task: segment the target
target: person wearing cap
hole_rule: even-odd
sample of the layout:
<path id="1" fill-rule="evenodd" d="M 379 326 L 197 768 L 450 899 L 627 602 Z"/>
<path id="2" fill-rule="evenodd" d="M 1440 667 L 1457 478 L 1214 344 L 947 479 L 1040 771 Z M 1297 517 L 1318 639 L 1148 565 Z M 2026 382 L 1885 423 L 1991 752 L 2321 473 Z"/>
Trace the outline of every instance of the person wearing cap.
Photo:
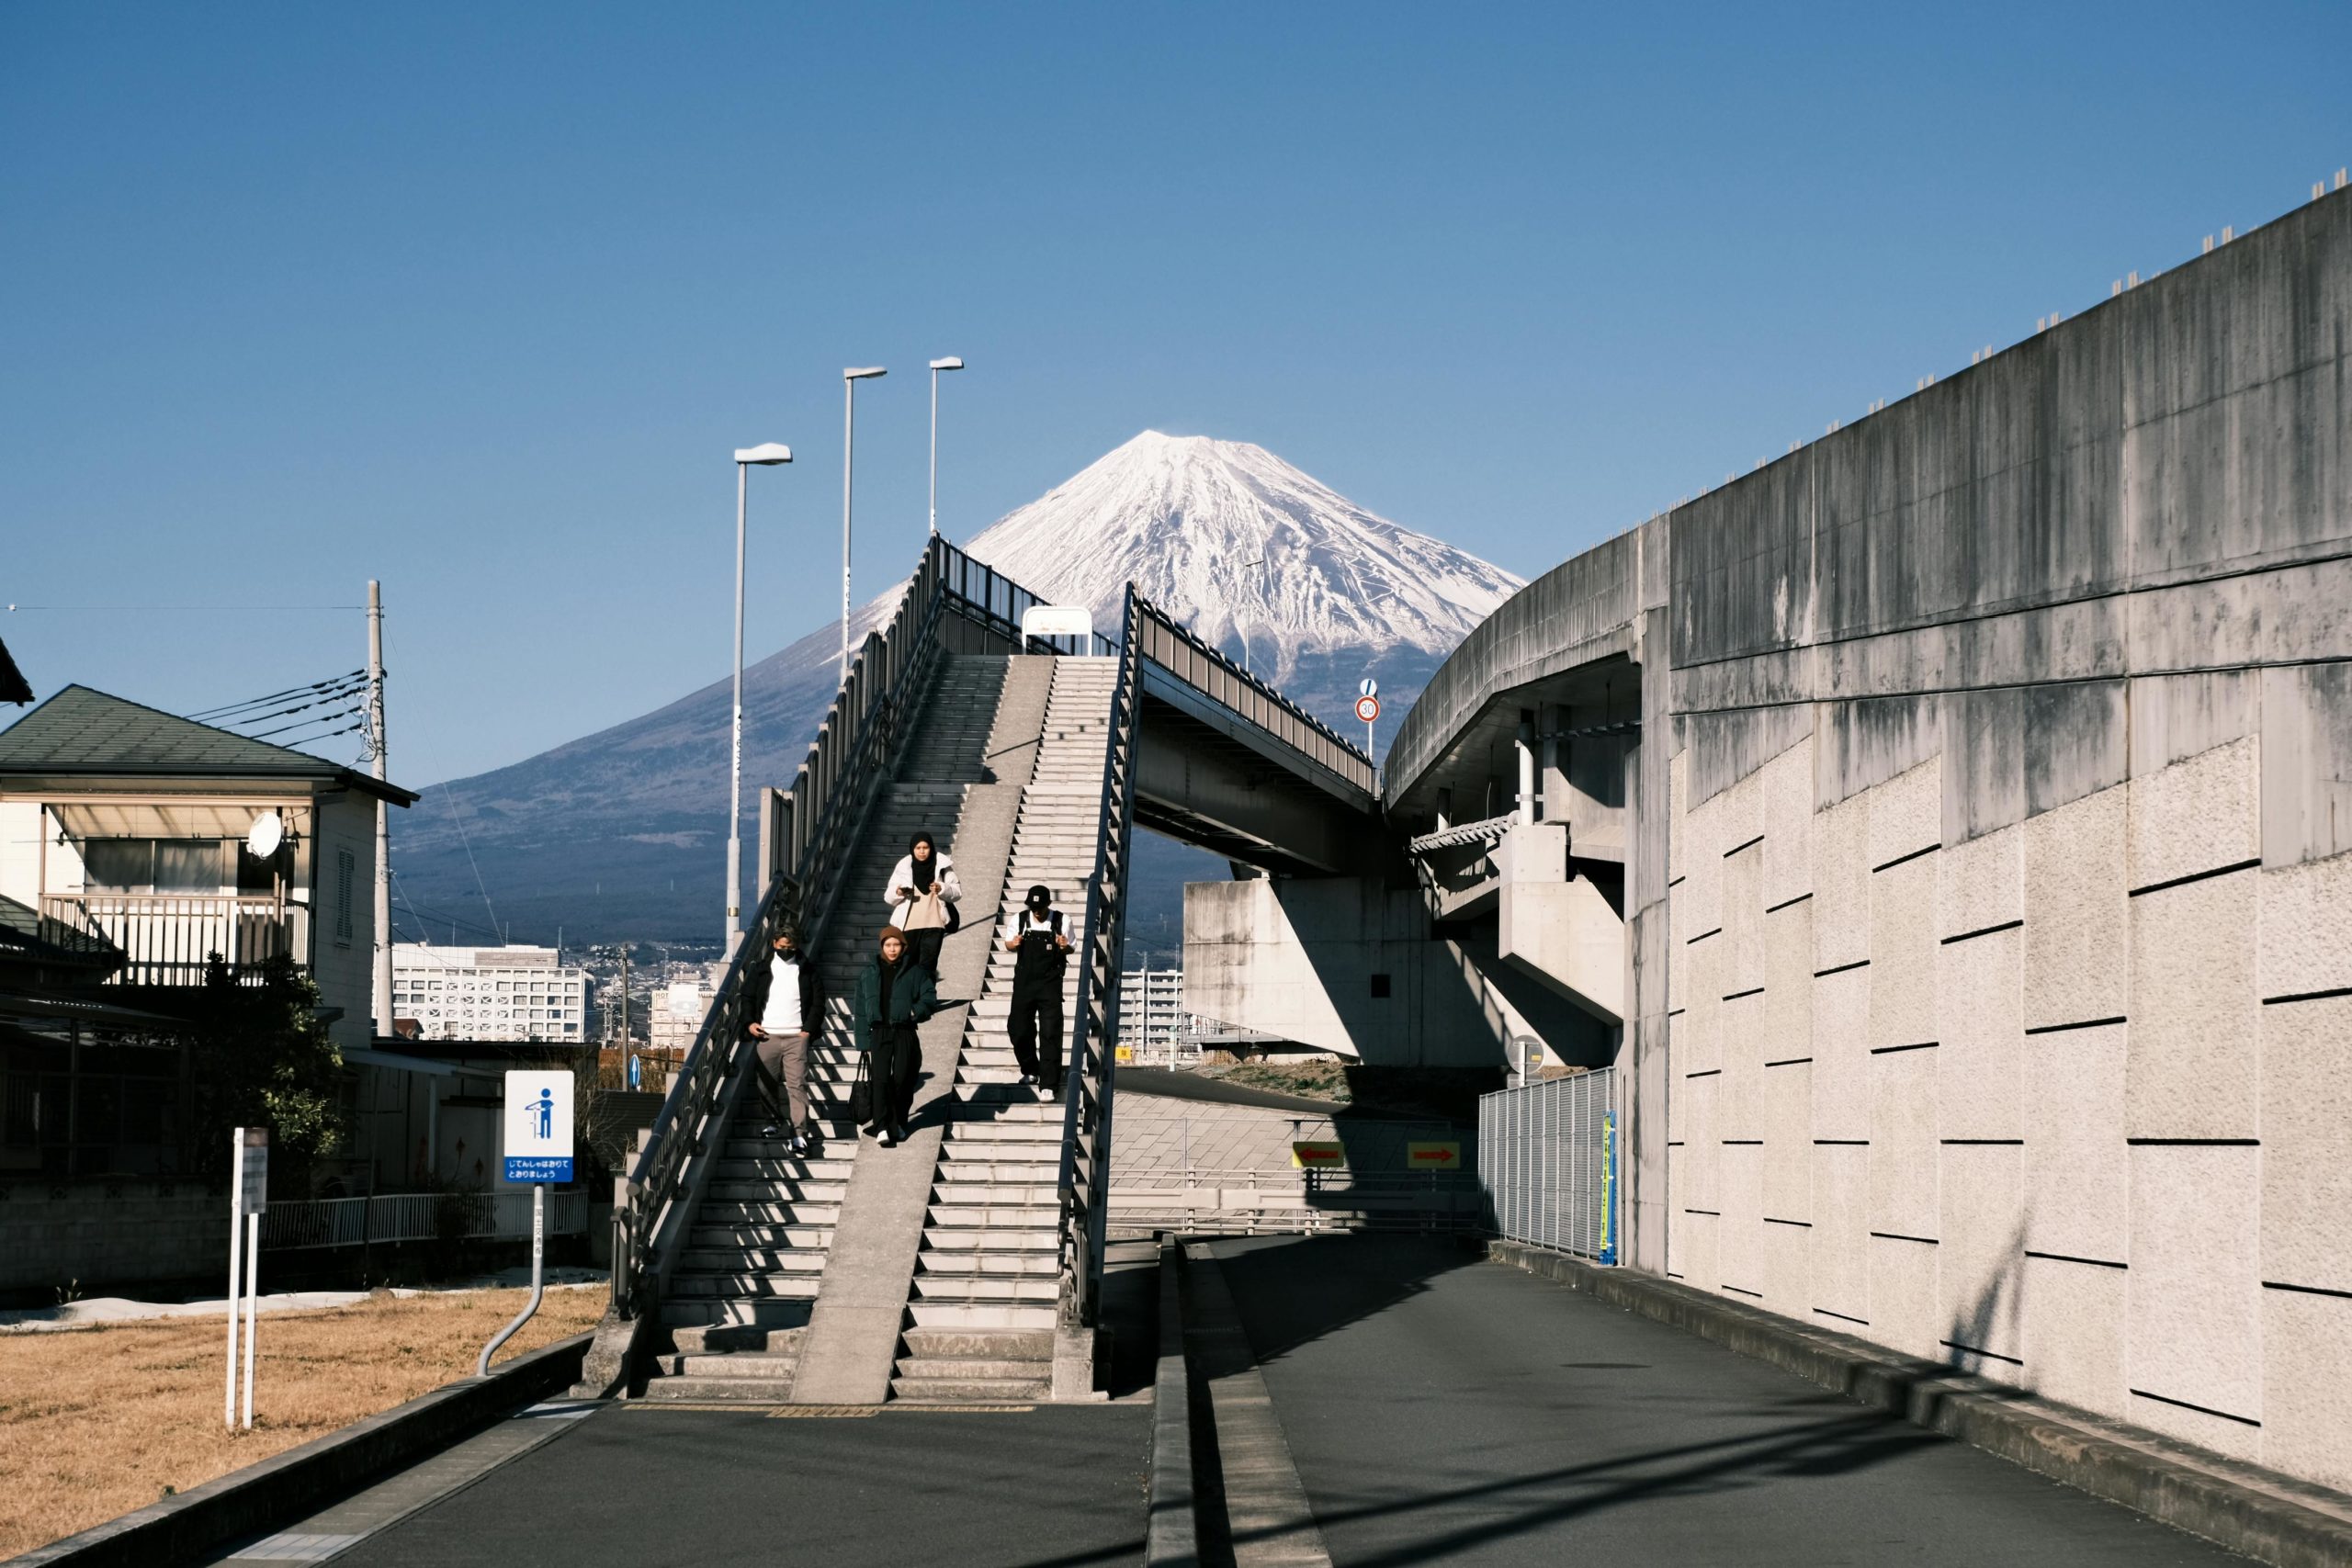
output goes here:
<path id="1" fill-rule="evenodd" d="M 1003 947 L 1017 953 L 1008 1029 L 1024 1084 L 1037 1087 L 1043 1099 L 1052 1101 L 1061 1089 L 1065 1055 L 1063 981 L 1071 943 L 1062 912 L 1053 907 L 1051 889 L 1044 885 L 1033 885 L 1009 929 Z"/>
<path id="2" fill-rule="evenodd" d="M 897 926 L 884 926 L 879 935 L 877 955 L 859 972 L 851 1005 L 854 1047 L 865 1053 L 872 1118 L 864 1128 L 885 1148 L 907 1141 L 913 1096 L 922 1074 L 922 1047 L 916 1026 L 940 1010 L 932 974 L 909 961 L 907 934 Z"/>
<path id="3" fill-rule="evenodd" d="M 785 1100 L 780 1108 L 769 1095 L 769 1118 L 762 1132 L 766 1138 L 788 1137 L 791 1153 L 803 1156 L 810 1151 L 813 1126 L 806 1082 L 808 1048 L 822 1021 L 827 998 L 817 965 L 803 961 L 797 929 L 786 924 L 776 931 L 767 962 L 752 964 L 745 980 L 741 1010 L 747 1035 L 755 1042 L 763 1073 L 763 1092 L 768 1077 L 780 1078 Z"/>

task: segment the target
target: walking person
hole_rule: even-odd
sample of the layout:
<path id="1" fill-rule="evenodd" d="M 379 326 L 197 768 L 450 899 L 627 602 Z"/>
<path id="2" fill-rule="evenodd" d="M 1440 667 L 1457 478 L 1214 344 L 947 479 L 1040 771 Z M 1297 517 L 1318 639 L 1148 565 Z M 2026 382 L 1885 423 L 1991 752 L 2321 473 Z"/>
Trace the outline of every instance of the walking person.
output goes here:
<path id="1" fill-rule="evenodd" d="M 1042 1099 L 1051 1102 L 1062 1088 L 1065 1051 L 1063 982 L 1071 944 L 1062 911 L 1053 907 L 1051 889 L 1044 885 L 1030 886 L 1023 906 L 1013 919 L 1003 947 L 1016 953 L 1009 1026 L 1012 1047 L 1025 1084 L 1038 1086 Z"/>
<path id="2" fill-rule="evenodd" d="M 933 976 L 911 963 L 906 933 L 895 926 L 882 928 L 876 958 L 859 972 L 850 1010 L 855 1044 L 865 1052 L 871 1103 L 869 1122 L 863 1128 L 885 1147 L 907 1141 L 913 1097 L 921 1077 L 922 1049 L 916 1026 L 939 1011 Z"/>
<path id="3" fill-rule="evenodd" d="M 956 909 L 961 889 L 951 857 L 938 852 L 931 832 L 919 830 L 910 840 L 909 852 L 894 866 L 885 897 L 893 923 L 907 935 L 910 964 L 936 976 L 939 953 L 944 938 L 961 924 Z"/>
<path id="4" fill-rule="evenodd" d="M 763 1070 L 763 1094 L 769 1077 L 780 1078 L 784 1103 L 768 1093 L 768 1122 L 761 1131 L 764 1137 L 788 1137 L 792 1154 L 808 1155 L 816 1136 L 806 1085 L 808 1049 L 823 1022 L 826 997 L 818 965 L 802 960 L 799 931 L 788 924 L 775 931 L 767 962 L 752 965 L 745 981 L 741 1012 L 747 1035 L 754 1041 Z"/>

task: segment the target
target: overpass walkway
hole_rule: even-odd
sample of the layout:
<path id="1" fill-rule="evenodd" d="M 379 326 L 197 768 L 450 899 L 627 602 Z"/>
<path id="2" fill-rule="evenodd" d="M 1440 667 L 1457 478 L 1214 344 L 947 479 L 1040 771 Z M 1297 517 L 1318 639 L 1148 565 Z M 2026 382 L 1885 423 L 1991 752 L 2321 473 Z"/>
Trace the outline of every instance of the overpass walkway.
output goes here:
<path id="1" fill-rule="evenodd" d="M 1098 1394 L 1124 915 L 1133 825 L 1139 816 L 1191 840 L 1280 864 L 1279 845 L 1298 844 L 1302 863 L 1325 863 L 1370 816 L 1373 778 L 1369 759 L 1128 590 L 1120 638 L 1032 638 L 1022 623 L 1039 598 L 944 542 L 933 541 L 887 627 L 867 637 L 790 790 L 769 790 L 762 814 L 763 901 L 695 1043 L 615 1192 L 613 1298 L 575 1393 L 679 1402 L 818 1405 L 1085 1399 Z M 910 1140 L 890 1149 L 862 1139 L 846 1109 L 857 1058 L 847 1047 L 847 997 L 886 918 L 887 876 L 916 830 L 929 830 L 959 872 L 963 928 L 947 937 L 938 968 L 943 1011 L 921 1029 L 923 1069 Z M 808 1069 L 820 1146 L 804 1156 L 759 1134 L 759 1070 L 738 1005 L 744 980 L 781 925 L 796 923 L 828 982 L 831 1012 Z M 1077 922 L 1065 993 L 1068 1074 L 1058 1100 L 1020 1082 L 1008 1033 L 1012 963 L 996 940 L 1030 884 L 1043 882 Z"/>
<path id="2" fill-rule="evenodd" d="M 1349 1568 L 1430 1563 L 1550 1565 L 1566 1562 L 1764 1565 L 1914 1563 L 2037 1568 L 2244 1562 L 2230 1552 L 1668 1326 L 1616 1310 L 1445 1240 L 1375 1235 L 1220 1241 L 1212 1248 L 1331 1562 Z M 1249 1563 L 1253 1544 L 1237 1525 L 1236 1557 Z"/>

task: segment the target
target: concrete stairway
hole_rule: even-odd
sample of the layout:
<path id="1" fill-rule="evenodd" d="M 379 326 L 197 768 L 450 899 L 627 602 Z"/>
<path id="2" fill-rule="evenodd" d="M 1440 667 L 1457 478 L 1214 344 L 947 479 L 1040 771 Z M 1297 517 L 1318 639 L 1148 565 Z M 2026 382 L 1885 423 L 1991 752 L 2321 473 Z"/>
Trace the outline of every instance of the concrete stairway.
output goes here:
<path id="1" fill-rule="evenodd" d="M 896 1399 L 948 1403 L 1043 1398 L 1050 1392 L 1054 1319 L 1058 1281 L 1057 1182 L 1062 1150 L 1064 1109 L 1022 1083 L 1007 1030 L 1016 955 L 1001 949 L 1001 935 L 1032 883 L 1052 887 L 1073 944 L 1081 943 L 1085 894 L 1099 833 L 1102 766 L 1117 667 L 1114 659 L 1057 659 L 1034 769 L 1022 800 L 983 987 L 967 1021 L 956 1073 L 956 1113 L 942 1141 L 891 1387 Z M 1080 956 L 1075 946 L 1064 977 L 1066 1030 L 1073 1011 Z"/>
<path id="2" fill-rule="evenodd" d="M 1005 660 L 951 657 L 943 662 L 922 704 L 904 781 L 884 784 L 849 863 L 848 881 L 817 952 L 829 998 L 826 1026 L 811 1048 L 808 1082 L 821 1142 L 808 1157 L 795 1158 L 783 1142 L 756 1134 L 767 1118 L 763 1106 L 749 1101 L 740 1109 L 662 1307 L 673 1348 L 656 1357 L 647 1398 L 780 1403 L 788 1399 L 861 1142 L 847 1109 L 858 1055 L 848 1048 L 848 997 L 857 971 L 875 953 L 875 934 L 888 918 L 881 898 L 889 872 L 917 829 L 929 829 L 947 851 L 968 780 L 986 777 L 983 759 Z"/>

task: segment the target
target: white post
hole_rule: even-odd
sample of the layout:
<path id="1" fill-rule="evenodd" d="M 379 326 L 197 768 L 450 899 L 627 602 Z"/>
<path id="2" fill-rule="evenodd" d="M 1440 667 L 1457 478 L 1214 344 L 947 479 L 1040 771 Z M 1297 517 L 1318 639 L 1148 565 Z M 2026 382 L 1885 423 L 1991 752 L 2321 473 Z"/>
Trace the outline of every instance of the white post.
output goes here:
<path id="1" fill-rule="evenodd" d="M 546 1183 L 535 1183 L 533 1189 L 532 1293 L 520 1314 L 493 1337 L 479 1355 L 476 1376 L 487 1376 L 492 1354 L 533 1316 L 542 1302 L 544 1291 L 543 1267 Z"/>
<path id="2" fill-rule="evenodd" d="M 243 1258 L 243 1128 L 232 1131 L 232 1209 L 229 1276 L 226 1296 L 227 1318 L 227 1352 L 224 1391 L 224 1427 L 233 1428 L 236 1425 L 240 1291 Z"/>
<path id="3" fill-rule="evenodd" d="M 929 505 L 930 536 L 935 539 L 938 536 L 936 514 L 936 488 L 939 376 L 941 367 L 933 365 L 931 378 L 931 417 Z"/>
<path id="4" fill-rule="evenodd" d="M 255 1213 L 246 1216 L 246 1312 L 243 1353 L 243 1428 L 250 1430 L 254 1424 L 254 1382 L 257 1310 L 257 1285 L 260 1214 Z"/>
<path id="5" fill-rule="evenodd" d="M 742 738 L 742 681 L 744 608 L 745 512 L 747 464 L 739 459 L 737 534 L 735 553 L 736 586 L 734 613 L 732 732 L 724 953 L 731 959 L 740 938 L 741 896 L 741 840 L 740 832 Z M 846 648 L 846 624 L 844 620 L 844 658 Z"/>
<path id="6" fill-rule="evenodd" d="M 393 964 L 389 853 L 388 803 L 379 797 L 375 803 L 374 967 L 372 995 L 375 1033 L 380 1038 L 393 1035 Z M 382 637 L 382 613 L 379 581 L 371 579 L 368 584 L 369 733 L 373 776 L 380 782 L 388 780 L 385 685 Z"/>
<path id="7" fill-rule="evenodd" d="M 1518 770 L 1518 797 L 1515 817 L 1522 825 L 1535 821 L 1535 777 L 1534 756 L 1532 745 L 1532 726 L 1521 725 L 1514 743 L 1517 751 Z"/>

